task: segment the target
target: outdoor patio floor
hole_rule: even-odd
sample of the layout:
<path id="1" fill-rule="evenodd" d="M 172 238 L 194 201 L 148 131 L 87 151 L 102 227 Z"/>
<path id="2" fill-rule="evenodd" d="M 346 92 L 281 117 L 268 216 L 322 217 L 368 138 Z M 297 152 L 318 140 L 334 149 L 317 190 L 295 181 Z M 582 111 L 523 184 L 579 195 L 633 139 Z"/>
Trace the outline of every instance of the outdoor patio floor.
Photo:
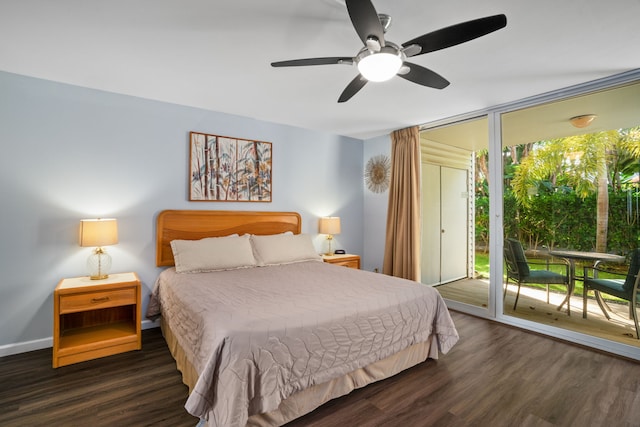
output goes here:
<path id="1" fill-rule="evenodd" d="M 609 312 L 611 319 L 607 320 L 593 297 L 588 298 L 587 319 L 583 319 L 583 300 L 581 295 L 574 295 L 571 299 L 571 316 L 567 315 L 566 304 L 560 312 L 556 307 L 563 301 L 565 294 L 550 292 L 550 304 L 546 304 L 546 291 L 525 286 L 521 287 L 517 309 L 513 311 L 513 305 L 517 289 L 516 285 L 510 284 L 505 301 L 505 314 L 536 322 L 591 335 L 634 346 L 640 347 L 640 340 L 636 339 L 635 327 L 633 320 L 629 318 L 628 304 L 612 303 L 608 304 L 613 313 Z M 436 288 L 444 298 L 476 306 L 486 307 L 488 303 L 488 282 L 483 280 L 468 279 L 437 286 Z"/>

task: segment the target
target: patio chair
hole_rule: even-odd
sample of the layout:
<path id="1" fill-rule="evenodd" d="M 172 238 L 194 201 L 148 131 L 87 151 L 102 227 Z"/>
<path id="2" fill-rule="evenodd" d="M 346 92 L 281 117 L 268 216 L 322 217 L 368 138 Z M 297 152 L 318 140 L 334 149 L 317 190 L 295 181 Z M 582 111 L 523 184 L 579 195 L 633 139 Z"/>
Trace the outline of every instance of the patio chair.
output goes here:
<path id="1" fill-rule="evenodd" d="M 504 256 L 507 272 L 507 280 L 505 285 L 504 294 L 505 299 L 509 281 L 512 280 L 518 287 L 513 309 L 516 310 L 517 305 L 522 284 L 541 284 L 546 285 L 547 297 L 547 303 L 549 303 L 549 285 L 554 284 L 564 285 L 567 289 L 567 314 L 570 315 L 570 306 L 569 301 L 571 293 L 571 282 L 569 272 L 569 265 L 566 263 L 534 263 L 527 260 L 524 250 L 521 244 L 517 239 L 507 238 L 504 245 Z M 563 266 L 565 270 L 565 274 L 558 273 L 548 270 L 553 265 Z M 538 265 L 544 265 L 545 269 L 534 269 L 529 267 Z M 561 308 L 562 304 L 558 307 L 558 311 Z"/>
<path id="2" fill-rule="evenodd" d="M 626 274 L 613 272 L 597 267 L 584 267 L 583 317 L 587 318 L 587 294 L 589 290 L 593 290 L 595 295 L 596 300 L 607 320 L 611 320 L 606 308 L 610 309 L 604 301 L 601 294 L 602 293 L 614 296 L 629 302 L 629 315 L 634 321 L 636 332 L 636 337 L 640 340 L 640 331 L 637 312 L 637 305 L 639 302 L 638 288 L 640 285 L 640 247 L 629 253 L 629 268 Z M 598 272 L 606 271 L 610 275 L 617 276 L 620 278 L 598 278 Z"/>

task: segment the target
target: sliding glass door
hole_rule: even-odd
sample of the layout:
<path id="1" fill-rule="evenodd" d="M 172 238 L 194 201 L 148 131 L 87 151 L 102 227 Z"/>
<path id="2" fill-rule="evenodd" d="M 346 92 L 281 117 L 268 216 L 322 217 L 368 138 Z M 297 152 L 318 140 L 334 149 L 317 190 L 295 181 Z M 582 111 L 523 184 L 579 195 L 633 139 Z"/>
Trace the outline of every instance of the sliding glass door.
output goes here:
<path id="1" fill-rule="evenodd" d="M 591 293 L 583 300 L 582 271 L 598 262 L 609 271 L 625 273 L 629 266 L 615 257 L 597 254 L 613 254 L 623 257 L 640 245 L 640 215 L 638 211 L 640 164 L 640 83 L 635 83 L 536 105 L 502 114 L 504 236 L 520 241 L 532 268 L 564 273 L 568 263 L 573 273 L 570 282 L 575 286 L 569 301 L 571 308 L 570 316 L 565 302 L 567 287 L 563 285 L 551 285 L 548 293 L 545 285 L 527 284 L 521 287 L 518 305 L 514 308 L 517 285 L 509 286 L 504 304 L 504 313 L 510 316 L 635 346 L 640 346 L 627 303 L 616 298 L 607 298 L 607 317 Z"/>
<path id="2" fill-rule="evenodd" d="M 486 117 L 478 117 L 449 125 L 425 130 L 421 133 L 422 169 L 422 283 L 437 286 L 442 295 L 453 304 L 464 304 L 468 309 L 487 311 L 489 297 L 488 270 L 488 231 L 482 224 L 488 224 L 486 180 L 488 172 L 482 164 L 478 170 L 477 157 L 486 160 L 488 137 Z"/>
<path id="3" fill-rule="evenodd" d="M 422 131 L 423 192 L 430 206 L 423 206 L 423 281 L 437 287 L 451 308 L 581 344 L 640 360 L 640 340 L 636 336 L 627 302 L 613 299 L 607 301 L 609 319 L 603 314 L 592 293 L 587 294 L 585 311 L 581 278 L 582 267 L 593 265 L 598 260 L 578 261 L 557 255 L 559 250 L 608 253 L 624 256 L 640 243 L 640 76 L 637 72 L 497 107 L 481 115 L 462 117 L 425 126 Z M 459 239 L 458 251 L 466 251 L 467 275 L 462 279 L 443 274 L 443 235 L 449 226 L 443 226 L 443 204 L 450 204 L 442 194 L 463 196 L 464 190 L 443 190 L 443 172 L 448 168 L 463 170 L 468 176 L 467 239 Z M 571 280 L 570 316 L 567 312 L 567 286 L 550 285 L 548 296 L 546 286 L 523 285 L 515 308 L 516 284 L 505 285 L 503 242 L 506 237 L 518 239 L 530 263 L 559 264 L 548 268 L 566 272 L 567 262 L 575 268 Z M 625 271 L 629 267 L 624 263 L 606 265 L 613 271 Z"/>

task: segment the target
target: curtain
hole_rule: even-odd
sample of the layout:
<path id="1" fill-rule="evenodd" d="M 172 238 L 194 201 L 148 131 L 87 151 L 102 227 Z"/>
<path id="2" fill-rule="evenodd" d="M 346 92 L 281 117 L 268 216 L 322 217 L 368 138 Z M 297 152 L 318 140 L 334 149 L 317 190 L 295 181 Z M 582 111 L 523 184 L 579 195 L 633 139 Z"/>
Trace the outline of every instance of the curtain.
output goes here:
<path id="1" fill-rule="evenodd" d="M 421 164 L 420 153 L 419 128 L 417 126 L 396 131 L 391 134 L 392 143 L 391 156 L 391 178 L 390 182 L 383 273 L 394 276 L 413 280 L 420 281 L 420 171 Z"/>

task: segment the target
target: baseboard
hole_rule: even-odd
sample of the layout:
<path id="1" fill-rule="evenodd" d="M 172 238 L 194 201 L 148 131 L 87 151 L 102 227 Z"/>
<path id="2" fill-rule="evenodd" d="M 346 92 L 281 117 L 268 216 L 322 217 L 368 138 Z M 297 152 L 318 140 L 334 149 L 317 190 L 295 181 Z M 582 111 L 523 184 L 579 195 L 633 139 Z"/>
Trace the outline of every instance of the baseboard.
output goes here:
<path id="1" fill-rule="evenodd" d="M 52 337 L 42 339 L 10 344 L 6 345 L 0 346 L 0 357 L 3 357 L 16 354 L 24 353 L 45 348 L 49 348 L 53 346 L 53 341 Z"/>
<path id="2" fill-rule="evenodd" d="M 143 320 L 141 327 L 142 330 L 156 328 L 156 327 L 160 327 L 160 322 L 159 320 L 153 321 L 146 319 L 148 320 Z"/>
<path id="3" fill-rule="evenodd" d="M 51 337 L 41 339 L 10 344 L 0 346 L 0 357 L 4 357 L 10 355 L 19 354 L 53 347 L 53 338 Z M 161 326 L 159 321 L 143 320 L 141 326 L 142 330 L 154 328 Z"/>

